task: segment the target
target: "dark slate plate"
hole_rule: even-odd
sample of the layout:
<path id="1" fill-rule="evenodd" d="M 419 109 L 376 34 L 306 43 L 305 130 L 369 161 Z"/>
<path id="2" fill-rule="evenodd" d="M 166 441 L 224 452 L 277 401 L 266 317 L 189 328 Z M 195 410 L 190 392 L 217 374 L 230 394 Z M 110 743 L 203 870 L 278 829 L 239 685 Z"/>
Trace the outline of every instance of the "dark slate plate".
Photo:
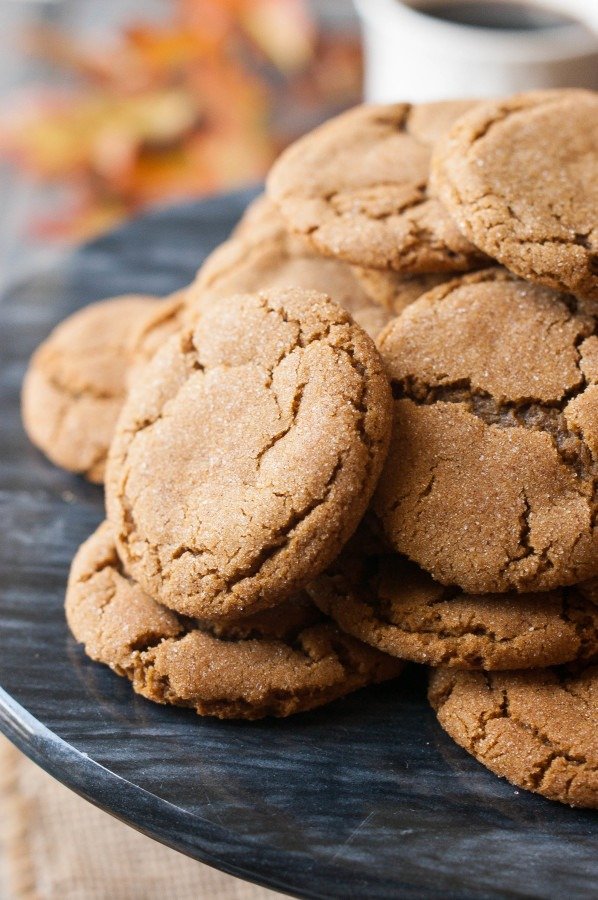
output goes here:
<path id="1" fill-rule="evenodd" d="M 249 724 L 203 720 L 187 711 L 159 707 L 135 696 L 125 681 L 87 659 L 66 631 L 62 605 L 68 566 L 77 547 L 102 518 L 102 491 L 52 467 L 28 444 L 19 421 L 19 387 L 29 354 L 55 323 L 76 308 L 99 297 L 130 291 L 165 294 L 189 282 L 205 254 L 225 237 L 251 195 L 243 193 L 156 212 L 80 250 L 58 271 L 37 275 L 11 290 L 0 305 L 0 436 L 0 728 L 33 759 L 78 793 L 158 840 L 231 873 L 299 896 L 331 898 L 405 898 L 592 897 L 598 884 L 596 817 L 520 792 L 489 773 L 445 736 L 425 702 L 425 674 L 414 667 L 398 682 L 362 692 L 322 710 L 285 720 Z"/>

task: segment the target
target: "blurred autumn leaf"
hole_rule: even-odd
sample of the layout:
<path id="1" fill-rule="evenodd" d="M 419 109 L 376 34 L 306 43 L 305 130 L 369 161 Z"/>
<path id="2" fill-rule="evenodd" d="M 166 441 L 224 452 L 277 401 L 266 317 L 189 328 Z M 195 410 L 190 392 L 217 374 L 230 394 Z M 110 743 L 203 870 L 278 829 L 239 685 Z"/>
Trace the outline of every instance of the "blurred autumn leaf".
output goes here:
<path id="1" fill-rule="evenodd" d="M 29 36 L 29 51 L 72 76 L 70 89 L 41 89 L 2 114 L 0 155 L 44 184 L 65 187 L 65 205 L 50 219 L 35 223 L 36 233 L 72 241 L 89 237 L 152 204 L 189 197 L 261 179 L 284 145 L 321 119 L 358 100 L 361 81 L 361 57 L 358 39 L 353 34 L 319 32 L 304 0 L 176 0 L 169 20 L 156 24 L 132 23 L 111 46 L 82 44 L 47 28 Z"/>

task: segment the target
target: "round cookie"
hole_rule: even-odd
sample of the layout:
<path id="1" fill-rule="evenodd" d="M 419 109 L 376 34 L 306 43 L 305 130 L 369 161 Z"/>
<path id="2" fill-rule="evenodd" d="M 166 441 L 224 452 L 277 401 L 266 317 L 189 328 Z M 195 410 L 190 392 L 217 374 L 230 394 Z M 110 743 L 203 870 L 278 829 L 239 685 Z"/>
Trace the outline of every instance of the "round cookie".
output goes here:
<path id="1" fill-rule="evenodd" d="M 403 275 L 397 272 L 351 266 L 355 277 L 370 299 L 393 315 L 398 315 L 408 306 L 426 292 L 455 276 L 444 273 L 433 273 L 418 275 Z"/>
<path id="2" fill-rule="evenodd" d="M 378 341 L 394 394 L 394 428 L 390 451 L 373 504 L 389 542 L 446 585 L 457 585 L 469 593 L 548 590 L 594 577 L 598 570 L 597 486 L 598 480 L 598 322 L 576 298 L 524 282 L 501 270 L 488 270 L 444 284 L 420 298 L 386 329 Z"/>
<path id="3" fill-rule="evenodd" d="M 461 669 L 479 669 L 496 670 L 536 668 L 594 657 L 598 654 L 598 609 L 591 591 L 598 597 L 597 585 L 585 592 L 575 587 L 537 594 L 468 595 L 456 588 L 443 587 L 416 565 L 401 555 L 387 551 L 365 526 L 361 527 L 328 570 L 308 586 L 308 591 L 319 608 L 338 623 L 341 629 L 389 654 L 418 663 Z"/>
<path id="4" fill-rule="evenodd" d="M 598 703 L 598 665 L 569 669 L 544 669 L 522 672 L 461 672 L 445 669 L 432 670 L 428 697 L 441 725 L 455 741 L 493 772 L 520 787 L 572 806 L 598 808 L 598 748 L 596 722 Z"/>
<path id="5" fill-rule="evenodd" d="M 153 601 L 121 568 L 109 524 L 104 522 L 79 550 L 72 564 L 66 598 L 66 614 L 72 633 L 92 659 L 109 665 L 114 671 L 129 678 L 136 692 L 156 702 L 191 707 L 199 714 L 227 718 L 256 719 L 267 715 L 285 716 L 322 705 L 362 687 L 397 676 L 402 664 L 339 632 L 332 623 L 325 621 L 305 596 L 289 600 L 284 605 L 240 621 L 214 626 L 183 618 Z"/>
<path id="6" fill-rule="evenodd" d="M 59 324 L 33 354 L 24 380 L 22 392 L 22 413 L 25 429 L 32 442 L 55 464 L 65 469 L 85 475 L 91 482 L 103 482 L 105 461 L 115 424 L 126 394 L 126 377 L 131 355 L 130 343 L 132 336 L 145 316 L 152 312 L 157 301 L 147 296 L 123 296 L 91 304 L 78 311 Z"/>
<path id="7" fill-rule="evenodd" d="M 229 617 L 274 605 L 294 593 L 329 564 L 356 527 L 374 490 L 387 450 L 391 424 L 391 399 L 387 380 L 373 342 L 344 311 L 321 293 L 293 289 L 232 297 L 206 304 L 196 326 L 171 339 L 146 368 L 143 383 L 135 384 L 124 407 L 110 452 L 106 484 L 107 513 L 114 527 L 119 554 L 128 571 L 152 597 L 182 613 L 203 618 Z"/>
<path id="8" fill-rule="evenodd" d="M 579 89 L 530 93 L 481 104 L 462 118 L 437 146 L 433 166 L 432 187 L 455 219 L 463 233 L 482 250 L 524 278 L 593 299 L 598 297 L 598 93 Z"/>
<path id="9" fill-rule="evenodd" d="M 383 106 L 360 106 L 324 124 L 288 148 L 274 165 L 267 180 L 268 195 L 279 207 L 289 227 L 310 241 L 318 252 L 368 268 L 390 269 L 405 273 L 468 270 L 481 260 L 482 254 L 462 235 L 439 201 L 427 192 L 431 152 L 435 143 L 456 118 L 472 106 L 471 101 L 446 101 L 417 106 L 398 104 Z"/>
<path id="10" fill-rule="evenodd" d="M 247 210 L 247 224 L 243 219 L 237 229 L 236 236 L 218 247 L 206 260 L 189 292 L 189 306 L 200 310 L 203 303 L 234 294 L 289 287 L 323 291 L 348 311 L 359 325 L 374 338 L 391 319 L 391 314 L 372 301 L 346 263 L 318 256 L 300 236 L 288 234 L 283 220 L 276 208 L 267 198 L 261 197 Z"/>

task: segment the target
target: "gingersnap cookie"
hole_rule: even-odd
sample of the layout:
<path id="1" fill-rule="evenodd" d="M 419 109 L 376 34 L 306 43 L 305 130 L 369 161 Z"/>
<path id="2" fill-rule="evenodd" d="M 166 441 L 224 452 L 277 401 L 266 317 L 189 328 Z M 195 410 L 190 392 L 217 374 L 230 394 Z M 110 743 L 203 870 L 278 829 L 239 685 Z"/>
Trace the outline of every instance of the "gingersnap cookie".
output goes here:
<path id="1" fill-rule="evenodd" d="M 323 294 L 295 289 L 224 298 L 205 305 L 195 327 L 172 338 L 145 369 L 143 384 L 134 384 L 120 418 L 109 458 L 106 488 L 108 516 L 114 527 L 118 552 L 128 572 L 152 598 L 182 613 L 209 619 L 246 613 L 273 605 L 292 595 L 330 563 L 357 526 L 374 490 L 387 450 L 391 423 L 391 400 L 387 379 L 373 342 L 342 309 Z"/>
<path id="2" fill-rule="evenodd" d="M 594 577 L 598 570 L 597 488 L 598 480 L 598 321 L 575 297 L 524 282 L 500 270 L 489 270 L 444 284 L 420 298 L 386 329 L 379 342 L 394 396 L 394 428 L 390 451 L 373 503 L 389 542 L 433 575 L 442 584 L 457 585 L 469 593 L 548 590 Z"/>
<path id="3" fill-rule="evenodd" d="M 397 676 L 402 664 L 343 634 L 322 616 L 304 595 L 287 601 L 284 605 L 241 620 L 215 626 L 181 617 L 156 603 L 123 571 L 114 544 L 111 527 L 106 521 L 80 548 L 72 564 L 66 596 L 66 614 L 71 631 L 92 659 L 107 664 L 117 673 L 130 679 L 136 692 L 156 702 L 193 708 L 198 714 L 227 718 L 256 719 L 267 715 L 284 716 L 317 707 L 365 686 Z"/>
<path id="4" fill-rule="evenodd" d="M 362 267 L 395 270 L 404 273 L 425 273 L 437 271 L 460 271 L 472 268 L 483 256 L 460 232 L 440 202 L 428 192 L 429 167 L 432 148 L 457 117 L 473 106 L 471 101 L 447 101 L 413 106 L 406 104 L 360 106 L 329 121 L 298 141 L 285 151 L 274 165 L 267 180 L 268 195 L 279 207 L 290 229 L 307 238 L 319 253 L 341 259 Z"/>
<path id="5" fill-rule="evenodd" d="M 457 588 L 441 586 L 418 566 L 400 555 L 390 551 L 362 524 L 334 563 L 308 586 L 308 591 L 319 608 L 336 622 L 342 630 L 389 654 L 418 663 L 461 669 L 497 670 L 535 668 L 595 657 L 598 651 L 598 583 L 585 592 L 574 587 L 536 594 L 470 595 Z"/>
<path id="6" fill-rule="evenodd" d="M 572 291 L 588 298 L 598 299 L 598 93 L 580 90 L 530 92 L 502 100 L 485 102 L 466 114 L 437 145 L 433 165 L 433 188 L 466 236 L 482 250 L 522 277 L 561 290 Z"/>
<path id="7" fill-rule="evenodd" d="M 92 304 L 76 312 L 58 325 L 32 356 L 23 384 L 22 397 L 22 416 L 26 432 L 33 443 L 56 465 L 99 483 L 103 481 L 105 461 L 115 424 L 126 394 L 127 370 L 131 359 L 130 340 L 145 315 L 152 312 L 157 301 L 151 297 L 126 295 Z"/>
<path id="8" fill-rule="evenodd" d="M 428 696 L 441 725 L 455 741 L 493 772 L 520 787 L 569 805 L 598 808 L 598 747 L 596 723 L 598 711 L 598 665 L 570 669 L 544 669 L 522 672 L 461 672 L 445 669 L 432 670 Z"/>
<path id="9" fill-rule="evenodd" d="M 272 202 L 264 197 L 255 201 L 246 214 L 249 223 L 240 222 L 236 236 L 218 247 L 206 260 L 189 292 L 189 308 L 197 310 L 214 299 L 255 291 L 293 287 L 324 292 L 351 313 L 356 322 L 374 338 L 393 316 L 370 299 L 346 263 L 317 255 L 303 238 L 288 233 L 283 219 Z"/>
<path id="10" fill-rule="evenodd" d="M 352 271 L 355 277 L 370 299 L 393 315 L 398 315 L 408 306 L 426 292 L 455 276 L 444 273 L 432 273 L 417 275 L 403 275 L 397 272 L 352 266 Z"/>

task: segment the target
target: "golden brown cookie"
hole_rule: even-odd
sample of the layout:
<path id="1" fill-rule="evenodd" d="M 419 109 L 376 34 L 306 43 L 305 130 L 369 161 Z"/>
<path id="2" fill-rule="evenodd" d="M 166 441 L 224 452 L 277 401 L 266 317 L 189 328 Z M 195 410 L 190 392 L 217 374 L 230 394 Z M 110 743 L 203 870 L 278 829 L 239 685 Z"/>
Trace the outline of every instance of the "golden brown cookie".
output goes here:
<path id="1" fill-rule="evenodd" d="M 447 101 L 414 106 L 403 104 L 358 107 L 324 124 L 288 148 L 274 165 L 267 181 L 268 194 L 279 207 L 289 227 L 309 240 L 318 252 L 368 268 L 392 269 L 404 273 L 467 270 L 483 256 L 460 232 L 439 201 L 427 193 L 431 148 L 458 116 L 471 107 L 471 101 Z"/>
<path id="2" fill-rule="evenodd" d="M 389 541 L 444 584 L 456 584 L 469 593 L 546 590 L 594 577 L 598 570 L 598 349 L 597 322 L 576 299 L 520 280 L 501 270 L 489 270 L 441 285 L 415 302 L 381 334 L 380 347 L 393 388 L 395 416 L 392 446 L 376 493 L 375 508 Z"/>
<path id="3" fill-rule="evenodd" d="M 22 413 L 24 425 L 30 439 L 55 464 L 71 471 L 83 474 L 92 482 L 102 482 L 106 457 L 116 421 L 126 394 L 126 377 L 131 355 L 130 342 L 141 321 L 153 310 L 156 299 L 144 296 L 122 296 L 92 304 L 78 311 L 59 324 L 33 355 L 24 381 L 22 395 Z"/>
<path id="4" fill-rule="evenodd" d="M 346 263 L 318 256 L 300 236 L 288 234 L 283 220 L 276 208 L 267 198 L 258 198 L 246 213 L 247 221 L 242 220 L 234 237 L 217 248 L 206 260 L 189 292 L 189 307 L 200 310 L 203 303 L 238 293 L 293 287 L 324 292 L 351 313 L 356 322 L 374 338 L 390 320 L 392 315 L 370 299 Z"/>
<path id="5" fill-rule="evenodd" d="M 299 591 L 308 580 L 328 565 L 355 529 L 372 495 L 387 449 L 391 423 L 391 399 L 387 380 L 373 342 L 340 307 L 318 293 L 292 289 L 216 300 L 205 306 L 195 328 L 171 339 L 146 368 L 142 384 L 135 383 L 122 413 L 110 454 L 106 487 L 108 515 L 114 527 L 118 551 L 128 571 L 152 597 L 184 614 L 213 619 L 268 607 Z"/>
<path id="6" fill-rule="evenodd" d="M 109 524 L 104 522 L 79 550 L 72 564 L 66 598 L 66 611 L 70 629 L 92 659 L 109 665 L 114 671 L 131 679 L 135 691 L 153 701 L 194 708 L 198 714 L 227 718 L 256 719 L 268 715 L 283 716 L 317 707 L 365 686 L 397 676 L 402 664 L 339 632 L 331 622 L 325 621 L 305 596 L 289 600 L 284 605 L 240 621 L 213 626 L 179 616 L 152 600 L 121 568 Z"/>
<path id="7" fill-rule="evenodd" d="M 481 249 L 524 278 L 598 300 L 598 93 L 579 89 L 530 93 L 484 103 L 465 115 L 437 145 L 433 167 L 432 187 L 455 219 L 464 234 Z"/>
<path id="8" fill-rule="evenodd" d="M 351 266 L 353 274 L 369 298 L 393 315 L 398 315 L 408 306 L 423 294 L 455 276 L 444 273 L 433 273 L 417 275 L 404 275 L 397 272 Z"/>
<path id="9" fill-rule="evenodd" d="M 596 727 L 598 715 L 598 666 L 572 669 L 544 669 L 522 672 L 461 672 L 445 669 L 432 670 L 428 696 L 441 725 L 455 741 L 496 774 L 523 788 L 572 806 L 598 808 L 598 731 Z"/>
<path id="10" fill-rule="evenodd" d="M 441 586 L 419 567 L 402 556 L 385 549 L 366 526 L 362 525 L 329 569 L 308 586 L 308 591 L 319 608 L 337 622 L 341 629 L 389 654 L 419 663 L 461 669 L 505 670 L 543 667 L 598 656 L 598 583 L 586 591 L 574 587 L 534 594 L 469 595 L 459 589 Z"/>

